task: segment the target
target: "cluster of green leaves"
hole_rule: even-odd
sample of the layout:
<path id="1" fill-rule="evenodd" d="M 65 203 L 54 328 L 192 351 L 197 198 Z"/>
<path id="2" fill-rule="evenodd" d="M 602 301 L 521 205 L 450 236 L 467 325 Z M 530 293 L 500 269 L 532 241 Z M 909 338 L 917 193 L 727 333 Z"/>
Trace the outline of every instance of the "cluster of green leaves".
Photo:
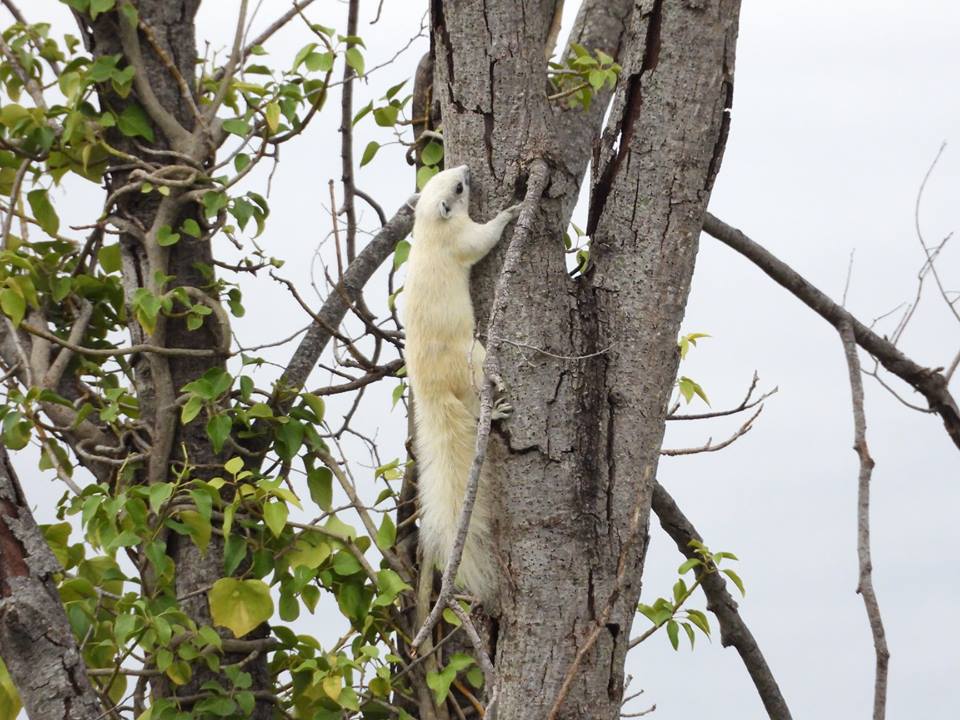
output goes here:
<path id="1" fill-rule="evenodd" d="M 678 571 L 679 578 L 673 586 L 670 598 L 657 597 L 652 604 L 638 604 L 638 611 L 650 621 L 652 625 L 639 639 L 644 640 L 665 625 L 668 638 L 674 650 L 679 650 L 679 635 L 681 628 L 686 635 L 693 650 L 697 629 L 709 639 L 711 632 L 709 620 L 703 611 L 684 606 L 701 584 L 705 575 L 718 572 L 725 574 L 736 586 L 742 595 L 746 593 L 741 579 L 734 570 L 727 568 L 720 569 L 719 565 L 725 560 L 738 560 L 732 552 L 712 552 L 699 541 L 691 540 L 689 546 L 693 549 L 695 557 L 689 559 L 679 566 Z M 694 572 L 694 580 L 689 586 L 682 576 Z"/>
<path id="2" fill-rule="evenodd" d="M 375 538 L 360 534 L 332 508 L 332 473 L 326 466 L 314 467 L 305 453 L 310 501 L 323 513 L 324 521 L 294 526 L 288 520 L 291 507 L 302 508 L 301 499 L 279 478 L 267 478 L 247 470 L 238 456 L 226 462 L 223 475 L 207 479 L 194 478 L 187 468 L 172 482 L 129 486 L 116 493 L 101 485 L 89 485 L 77 496 L 65 495 L 60 504 L 61 522 L 43 529 L 64 571 L 58 586 L 72 627 L 89 668 L 112 668 L 135 651 L 150 658 L 146 666 L 179 685 L 189 682 L 197 662 L 219 671 L 222 641 L 214 627 L 198 626 L 179 608 L 174 586 L 174 566 L 166 551 L 172 533 L 188 538 L 205 554 L 216 536 L 224 545 L 224 575 L 207 591 L 212 621 L 241 639 L 277 614 L 284 623 L 298 619 L 303 609 L 314 612 L 323 593 L 331 594 L 354 629 L 348 645 L 325 650 L 315 638 L 295 634 L 280 624 L 272 628 L 279 647 L 271 661 L 272 672 L 293 678 L 289 704 L 307 718 L 338 718 L 344 710 L 361 710 L 375 698 L 386 699 L 393 690 L 392 672 L 400 659 L 391 653 L 382 656 L 378 646 L 395 631 L 393 608 L 400 593 L 411 589 L 396 572 L 385 565 L 375 571 L 364 557 L 373 547 L 388 551 L 396 540 L 396 529 L 387 511 Z M 203 689 L 209 696 L 187 713 L 165 700 L 154 705 L 144 720 L 235 716 L 237 708 L 246 713 L 253 702 L 246 673 L 237 673 L 233 688 L 210 684 Z M 126 693 L 125 674 L 95 676 L 104 693 L 116 701 Z M 402 466 L 397 461 L 378 471 L 379 478 L 402 480 Z M 72 515 L 83 529 L 83 540 L 71 543 Z M 371 674 L 364 697 L 354 690 L 357 677 Z M 139 572 L 132 575 L 124 571 L 120 552 L 133 561 Z M 378 502 L 385 502 L 395 494 L 388 486 Z M 366 717 L 380 717 L 372 710 Z"/>
<path id="3" fill-rule="evenodd" d="M 557 100 L 563 99 L 569 107 L 581 107 L 586 110 L 590 107 L 596 92 L 606 86 L 610 89 L 614 88 L 622 68 L 612 57 L 601 50 L 597 50 L 593 53 L 581 45 L 572 42 L 569 54 L 560 61 L 550 61 L 549 66 L 549 77 L 554 88 L 551 98 Z"/>
<path id="4" fill-rule="evenodd" d="M 590 237 L 576 223 L 571 223 L 570 226 L 574 232 L 575 240 L 568 231 L 563 234 L 564 247 L 567 254 L 574 254 L 576 262 L 576 268 L 570 273 L 575 274 L 581 274 L 586 271 L 590 261 Z"/>
<path id="5" fill-rule="evenodd" d="M 676 382 L 677 387 L 680 394 L 688 405 L 692 401 L 694 396 L 701 398 L 707 405 L 710 405 L 709 399 L 701 385 L 692 379 L 686 376 L 679 376 Z M 698 339 L 709 338 L 709 334 L 694 332 L 680 337 L 678 344 L 681 361 L 685 359 L 691 348 L 696 347 Z"/>

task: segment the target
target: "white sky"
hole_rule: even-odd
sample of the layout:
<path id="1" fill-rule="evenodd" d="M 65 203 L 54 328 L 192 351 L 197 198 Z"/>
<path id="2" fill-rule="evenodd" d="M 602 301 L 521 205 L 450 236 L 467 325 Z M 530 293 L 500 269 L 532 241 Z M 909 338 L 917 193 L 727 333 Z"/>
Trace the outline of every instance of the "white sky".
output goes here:
<path id="1" fill-rule="evenodd" d="M 742 11 L 732 129 L 710 210 L 739 227 L 837 299 L 842 294 L 850 252 L 856 250 L 848 306 L 866 322 L 912 297 L 923 256 L 913 230 L 913 207 L 918 185 L 942 141 L 951 141 L 927 189 L 920 219 L 929 241 L 960 227 L 960 94 L 956 89 L 960 6 L 946 0 L 747 0 Z M 763 388 L 780 386 L 751 433 L 722 453 L 663 461 L 659 477 L 713 548 L 734 551 L 749 594 L 740 605 L 797 718 L 869 718 L 873 677 L 872 644 L 857 585 L 855 520 L 856 470 L 846 369 L 834 330 L 738 255 L 705 236 L 684 329 L 711 333 L 680 370 L 700 382 L 717 408 L 738 404 L 756 368 Z M 960 538 L 955 519 L 960 505 L 960 462 L 938 419 L 907 410 L 866 377 L 868 441 L 877 463 L 873 486 L 874 578 L 891 648 L 889 717 L 952 718 L 960 701 L 960 629 L 954 618 L 960 576 L 951 553 Z M 633 652 L 626 663 L 633 690 L 646 690 L 631 711 L 657 704 L 656 718 L 761 718 L 764 711 L 735 651 L 705 642 L 676 654 L 659 634 Z M 310 132 L 284 150 L 270 196 L 272 213 L 263 242 L 269 252 L 289 261 L 280 273 L 306 287 L 312 253 L 327 232 L 328 179 L 339 179 L 338 98 L 334 95 Z M 283 289 L 266 279 L 246 289 L 247 316 L 233 328 L 247 345 L 281 338 L 308 322 Z M 901 345 L 921 364 L 946 365 L 960 348 L 960 326 L 929 291 Z M 415 32 L 427 3 L 385 0 L 381 22 L 369 26 L 377 3 L 364 3 L 359 30 L 369 47 L 368 68 L 389 57 Z M 413 180 L 397 148 L 389 148 L 358 173 L 358 184 L 391 212 L 408 196 Z M 357 420 L 371 433 L 378 427 L 386 460 L 399 454 L 404 423 L 401 411 L 388 412 L 391 382 L 366 402 Z M 643 599 L 668 594 L 681 559 L 654 519 Z M 199 35 L 217 48 L 228 44 L 236 2 L 207 0 L 199 12 Z M 426 43 L 422 42 L 357 90 L 357 108 L 411 74 Z M 69 223 L 89 222 L 103 198 L 99 189 L 73 184 L 58 197 Z M 687 446 L 725 437 L 740 424 L 735 420 L 668 430 L 667 446 Z M 51 502 L 62 492 L 22 459 L 18 465 L 41 518 L 51 518 Z M 283 68 L 310 37 L 298 27 L 276 36 L 268 60 Z M 32 20 L 51 20 L 62 30 L 73 31 L 63 6 L 53 0 L 20 3 Z M 325 25 L 342 25 L 346 13 L 341 3 L 320 2 L 308 14 Z M 960 290 L 959 250 L 948 244 L 940 266 L 949 286 Z M 299 620 L 299 628 L 326 637 L 337 629 L 322 613 Z M 257 22 L 261 27 L 288 7 L 285 0 L 265 0 Z M 357 154 L 370 139 L 390 139 L 368 121 L 357 128 Z M 364 227 L 376 229 L 374 213 L 364 212 Z M 288 351 L 262 353 L 282 363 Z M 263 177 L 250 188 L 264 190 Z"/>

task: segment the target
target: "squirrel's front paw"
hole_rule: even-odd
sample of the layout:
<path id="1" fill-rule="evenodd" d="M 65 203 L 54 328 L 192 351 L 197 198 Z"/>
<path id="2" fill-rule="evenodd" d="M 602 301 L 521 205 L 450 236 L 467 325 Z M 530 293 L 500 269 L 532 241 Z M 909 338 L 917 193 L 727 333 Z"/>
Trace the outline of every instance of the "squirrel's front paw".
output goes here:
<path id="1" fill-rule="evenodd" d="M 518 203 L 505 209 L 503 212 L 505 214 L 509 217 L 509 221 L 512 221 L 518 218 L 521 212 L 522 208 L 522 203 Z"/>
<path id="2" fill-rule="evenodd" d="M 495 398 L 491 418 L 492 421 L 503 420 L 512 416 L 514 412 L 514 408 L 507 398 L 503 396 Z"/>

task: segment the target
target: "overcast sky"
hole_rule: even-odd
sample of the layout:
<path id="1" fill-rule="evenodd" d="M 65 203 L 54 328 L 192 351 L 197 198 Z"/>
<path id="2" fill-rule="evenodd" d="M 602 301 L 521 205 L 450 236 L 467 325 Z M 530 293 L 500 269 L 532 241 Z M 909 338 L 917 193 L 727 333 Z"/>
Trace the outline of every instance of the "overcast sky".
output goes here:
<path id="1" fill-rule="evenodd" d="M 913 227 L 916 189 L 942 141 L 950 142 L 931 180 L 921 210 L 922 229 L 931 240 L 960 228 L 960 94 L 957 90 L 960 5 L 946 0 L 745 0 L 741 18 L 731 135 L 711 203 L 713 214 L 742 229 L 836 299 L 842 294 L 850 253 L 856 250 L 847 307 L 867 322 L 913 297 L 922 255 Z M 738 404 L 756 368 L 763 388 L 778 386 L 752 432 L 724 452 L 663 461 L 659 477 L 713 548 L 736 552 L 748 595 L 740 605 L 797 718 L 867 718 L 871 713 L 874 653 L 862 603 L 856 593 L 856 471 L 847 370 L 835 331 L 739 256 L 705 236 L 683 331 L 710 333 L 681 368 L 702 384 L 716 408 Z M 891 652 L 888 718 L 953 718 L 960 703 L 960 627 L 955 618 L 960 577 L 955 559 L 960 503 L 960 457 L 935 417 L 908 410 L 866 377 L 868 441 L 877 464 L 873 485 L 874 578 Z M 659 634 L 629 655 L 627 666 L 634 690 L 645 689 L 632 711 L 657 703 L 660 720 L 762 718 L 764 711 L 735 651 L 712 642 L 674 652 Z M 314 251 L 329 229 L 321 207 L 328 203 L 327 180 L 339 177 L 336 103 L 331 101 L 310 132 L 285 149 L 270 195 L 272 214 L 263 242 L 268 252 L 289 261 L 282 274 L 305 285 Z M 281 288 L 266 279 L 247 291 L 247 316 L 234 327 L 247 345 L 281 338 L 308 322 Z M 901 344 L 921 365 L 945 366 L 960 349 L 960 326 L 929 291 Z M 426 2 L 385 0 L 381 22 L 370 26 L 377 2 L 362 6 L 360 29 L 369 49 L 367 67 L 389 57 L 416 33 Z M 408 195 L 412 181 L 398 148 L 388 148 L 358 174 L 358 184 L 391 211 Z M 371 433 L 378 427 L 386 459 L 399 454 L 405 422 L 400 411 L 388 412 L 391 382 L 370 396 L 357 420 Z M 643 600 L 668 594 L 681 558 L 654 520 Z M 227 45 L 236 2 L 206 0 L 199 15 L 199 35 L 215 49 Z M 392 67 L 376 72 L 358 92 L 358 108 L 410 74 L 427 43 L 423 39 Z M 89 222 L 103 195 L 94 185 L 73 185 L 59 197 L 69 223 Z M 725 437 L 740 424 L 732 420 L 668 429 L 667 446 L 687 446 Z M 58 489 L 22 459 L 17 462 L 40 516 L 47 519 Z M 310 36 L 294 27 L 271 42 L 269 60 L 283 68 Z M 63 6 L 53 0 L 32 0 L 21 5 L 33 20 L 52 20 L 60 30 L 72 31 Z M 960 290 L 960 250 L 948 244 L 940 268 L 949 286 Z M 309 13 L 317 23 L 343 25 L 343 4 L 322 1 Z M 261 27 L 289 6 L 285 0 L 265 0 L 256 24 Z M 359 125 L 357 148 L 388 137 L 368 123 Z M 324 637 L 336 629 L 320 615 L 299 625 Z M 364 227 L 376 229 L 375 215 L 365 212 Z M 282 363 L 289 350 L 268 355 Z"/>

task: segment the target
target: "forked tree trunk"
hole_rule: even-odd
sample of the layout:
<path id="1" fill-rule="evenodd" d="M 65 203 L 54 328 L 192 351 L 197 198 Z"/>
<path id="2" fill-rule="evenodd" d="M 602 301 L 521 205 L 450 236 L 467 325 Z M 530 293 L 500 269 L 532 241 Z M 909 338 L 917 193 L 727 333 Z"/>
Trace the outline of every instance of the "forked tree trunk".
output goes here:
<path id="1" fill-rule="evenodd" d="M 600 120 L 595 112 L 571 121 L 571 112 L 550 104 L 546 96 L 544 48 L 555 9 L 555 2 L 436 0 L 432 5 L 435 93 L 441 104 L 448 163 L 468 162 L 476 179 L 474 217 L 486 218 L 523 195 L 530 161 L 545 158 L 552 171 L 530 239 L 522 249 L 527 260 L 525 270 L 509 278 L 502 336 L 484 339 L 489 347 L 499 347 L 500 365 L 518 414 L 496 434 L 488 461 L 494 463 L 500 507 L 498 529 L 501 596 L 497 657 L 500 720 L 548 717 L 568 674 L 572 677 L 557 718 L 618 718 L 625 656 L 640 586 L 652 490 L 668 400 L 677 370 L 677 339 L 693 270 L 702 219 L 723 151 L 731 96 L 739 0 L 658 0 L 635 3 L 620 57 L 624 67 L 608 127 L 596 157 L 590 216 L 592 271 L 572 281 L 565 267 L 562 239 Z M 475 293 L 480 329 L 484 329 L 503 246 L 476 273 Z M 611 48 L 612 37 L 587 47 Z"/>

